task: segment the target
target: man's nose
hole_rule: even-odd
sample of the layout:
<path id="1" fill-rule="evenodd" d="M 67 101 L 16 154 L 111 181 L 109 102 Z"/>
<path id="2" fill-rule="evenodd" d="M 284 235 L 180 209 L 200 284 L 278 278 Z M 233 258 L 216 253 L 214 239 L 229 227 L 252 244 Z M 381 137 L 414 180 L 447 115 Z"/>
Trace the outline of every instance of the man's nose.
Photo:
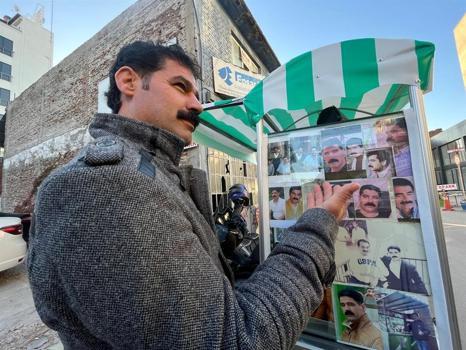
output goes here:
<path id="1" fill-rule="evenodd" d="M 192 93 L 188 102 L 187 108 L 192 111 L 194 111 L 198 113 L 201 113 L 203 110 L 202 104 L 200 102 L 197 96 L 193 93 Z"/>

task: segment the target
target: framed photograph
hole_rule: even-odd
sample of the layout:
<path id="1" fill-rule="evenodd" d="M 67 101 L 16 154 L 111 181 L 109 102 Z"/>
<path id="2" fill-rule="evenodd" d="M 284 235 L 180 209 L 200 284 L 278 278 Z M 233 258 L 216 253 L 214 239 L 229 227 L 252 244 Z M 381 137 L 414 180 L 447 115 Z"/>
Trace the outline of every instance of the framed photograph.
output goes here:
<path id="1" fill-rule="evenodd" d="M 290 158 L 291 166 L 291 173 L 310 172 L 320 172 L 323 167 L 323 163 L 320 146 L 320 135 L 315 135 L 313 136 L 304 136 L 292 138 L 290 140 L 290 144 L 291 154 Z"/>
<path id="2" fill-rule="evenodd" d="M 393 151 L 393 155 L 396 171 L 396 175 L 401 177 L 412 176 L 412 169 L 408 133 L 406 123 L 404 117 L 383 119 L 376 122 L 374 126 L 377 142 L 377 148 L 387 147 L 391 147 Z"/>
<path id="3" fill-rule="evenodd" d="M 285 204 L 286 204 L 284 192 L 284 187 L 273 187 L 269 189 L 269 200 L 270 220 L 285 220 Z"/>
<path id="4" fill-rule="evenodd" d="M 332 287 L 332 295 L 334 311 L 336 337 L 337 341 L 364 349 L 371 349 L 384 350 L 384 339 L 386 336 L 380 328 L 379 321 L 379 313 L 377 301 L 374 295 L 374 289 L 365 287 L 356 286 L 345 284 L 334 283 Z"/>
<path id="5" fill-rule="evenodd" d="M 393 190 L 395 201 L 396 209 L 396 213 L 398 221 L 420 221 L 419 211 L 413 177 L 396 177 L 392 179 L 393 185 Z"/>
<path id="6" fill-rule="evenodd" d="M 434 324 L 428 298 L 423 296 L 404 292 L 382 289 L 376 289 L 372 295 L 376 301 L 378 308 L 379 327 L 387 337 L 388 349 L 392 350 L 405 349 L 421 349 L 438 350 Z"/>
<path id="7" fill-rule="evenodd" d="M 380 218 L 388 218 L 392 215 L 391 203 L 388 188 L 388 181 L 385 179 L 359 179 L 353 181 L 360 184 L 360 189 L 353 194 L 356 209 L 355 214 L 355 218 L 365 218 L 369 219 Z"/>
<path id="8" fill-rule="evenodd" d="M 286 188 L 285 199 L 286 197 L 285 205 L 285 220 L 296 220 L 303 214 L 304 210 L 303 192 L 301 186 L 293 186 Z"/>
<path id="9" fill-rule="evenodd" d="M 325 180 L 339 180 L 346 179 L 365 178 L 366 176 L 363 147 L 363 137 L 360 125 L 348 126 L 322 130 L 321 135 L 321 151 L 324 164 Z"/>
<path id="10" fill-rule="evenodd" d="M 366 151 L 367 171 L 367 178 L 390 178 L 395 175 L 395 166 L 393 158 L 393 152 L 391 147 L 385 147 L 387 148 L 369 149 Z"/>
<path id="11" fill-rule="evenodd" d="M 288 141 L 279 141 L 268 144 L 268 176 L 288 175 L 291 173 L 291 169 L 289 149 L 289 145 Z"/>

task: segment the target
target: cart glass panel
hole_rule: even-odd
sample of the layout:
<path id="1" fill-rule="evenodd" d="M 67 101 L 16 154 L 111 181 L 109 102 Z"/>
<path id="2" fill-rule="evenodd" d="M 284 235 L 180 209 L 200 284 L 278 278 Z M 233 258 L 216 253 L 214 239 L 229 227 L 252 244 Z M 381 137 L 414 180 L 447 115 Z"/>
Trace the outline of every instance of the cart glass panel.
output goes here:
<path id="1" fill-rule="evenodd" d="M 416 196 L 416 185 L 414 181 L 408 132 L 403 114 L 399 113 L 380 117 L 370 118 L 325 126 L 296 130 L 268 135 L 268 172 L 271 243 L 272 248 L 282 240 L 288 227 L 293 225 L 307 207 L 306 197 L 315 185 L 328 180 L 334 187 L 355 181 L 361 186 L 348 204 L 345 218 L 340 222 L 335 244 L 336 277 L 332 286 L 325 291 L 323 302 L 312 315 L 305 333 L 320 336 L 365 349 L 415 349 L 421 345 L 428 349 L 437 349 L 436 333 L 433 321 L 432 294 Z"/>

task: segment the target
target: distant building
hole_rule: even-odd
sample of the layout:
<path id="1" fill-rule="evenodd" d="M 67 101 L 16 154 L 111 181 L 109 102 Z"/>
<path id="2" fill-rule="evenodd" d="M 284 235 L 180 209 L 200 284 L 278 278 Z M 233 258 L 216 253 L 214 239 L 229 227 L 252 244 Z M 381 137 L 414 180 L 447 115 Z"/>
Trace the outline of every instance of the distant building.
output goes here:
<path id="1" fill-rule="evenodd" d="M 465 150 L 466 138 L 466 120 L 463 121 L 437 134 L 431 138 L 431 145 L 433 154 L 435 169 L 437 184 L 456 184 L 458 189 L 461 190 L 460 181 L 460 176 L 458 176 L 458 168 L 455 158 L 459 158 L 463 181 L 463 185 L 466 187 L 466 154 Z M 461 150 L 463 151 L 453 152 L 453 150 Z"/>
<path id="2" fill-rule="evenodd" d="M 27 18 L 17 13 L 14 17 L 4 16 L 0 21 L 0 119 L 6 111 L 6 106 L 52 67 L 53 45 L 53 40 L 52 33 L 43 27 L 43 13 L 40 8 L 31 18 Z"/>
<path id="3" fill-rule="evenodd" d="M 198 82 L 202 103 L 230 97 L 244 96 L 252 86 L 251 82 L 258 81 L 281 65 L 243 0 L 139 0 L 108 24 L 104 28 L 55 66 L 12 103 L 8 109 L 3 174 L 2 211 L 30 211 L 35 192 L 42 181 L 53 169 L 69 160 L 90 139 L 86 129 L 95 112 L 105 110 L 105 102 L 102 98 L 109 69 L 121 47 L 136 40 L 150 40 L 166 44 L 177 43 L 201 65 L 202 80 Z M 252 193 L 255 202 L 257 193 L 255 164 L 245 162 L 203 145 L 197 145 L 187 150 L 186 162 L 208 171 L 212 202 L 214 208 L 222 205 L 227 190 L 233 183 L 244 183 Z M 231 71 L 231 80 L 220 74 L 224 71 Z M 235 76 L 244 77 L 240 82 Z"/>
<path id="4" fill-rule="evenodd" d="M 466 13 L 457 25 L 454 30 L 454 34 L 458 55 L 458 57 L 461 69 L 464 85 L 466 89 Z"/>

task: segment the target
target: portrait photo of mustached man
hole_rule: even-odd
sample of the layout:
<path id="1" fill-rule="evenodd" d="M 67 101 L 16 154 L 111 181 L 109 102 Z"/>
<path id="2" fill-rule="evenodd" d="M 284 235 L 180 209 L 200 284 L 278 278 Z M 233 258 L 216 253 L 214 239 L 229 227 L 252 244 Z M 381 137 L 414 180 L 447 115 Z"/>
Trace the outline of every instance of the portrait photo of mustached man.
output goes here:
<path id="1" fill-rule="evenodd" d="M 390 217 L 392 212 L 391 208 L 387 182 L 386 179 L 362 179 L 353 181 L 360 184 L 360 189 L 354 193 L 354 200 L 356 208 L 356 218 L 386 218 Z"/>
<path id="2" fill-rule="evenodd" d="M 340 338 L 341 341 L 365 347 L 364 348 L 381 350 L 384 349 L 382 333 L 373 321 L 370 319 L 366 300 L 369 296 L 365 289 L 356 288 L 349 286 L 344 286 L 340 285 L 336 294 L 335 286 L 332 292 L 338 298 L 336 303 L 340 306 L 341 324 L 342 331 Z M 371 289 L 367 289 L 369 292 Z"/>
<path id="3" fill-rule="evenodd" d="M 348 125 L 350 126 L 341 127 L 330 129 L 330 128 L 322 130 L 321 135 L 321 152 L 324 163 L 325 180 L 338 180 L 349 179 L 366 178 L 367 176 L 363 160 L 364 156 L 364 151 L 362 141 L 362 133 L 360 125 Z"/>
<path id="4" fill-rule="evenodd" d="M 414 185 L 414 181 L 412 177 L 398 177 L 393 179 L 393 186 L 396 208 L 397 213 L 397 217 L 399 221 L 419 221 L 419 212 L 415 189 Z"/>

